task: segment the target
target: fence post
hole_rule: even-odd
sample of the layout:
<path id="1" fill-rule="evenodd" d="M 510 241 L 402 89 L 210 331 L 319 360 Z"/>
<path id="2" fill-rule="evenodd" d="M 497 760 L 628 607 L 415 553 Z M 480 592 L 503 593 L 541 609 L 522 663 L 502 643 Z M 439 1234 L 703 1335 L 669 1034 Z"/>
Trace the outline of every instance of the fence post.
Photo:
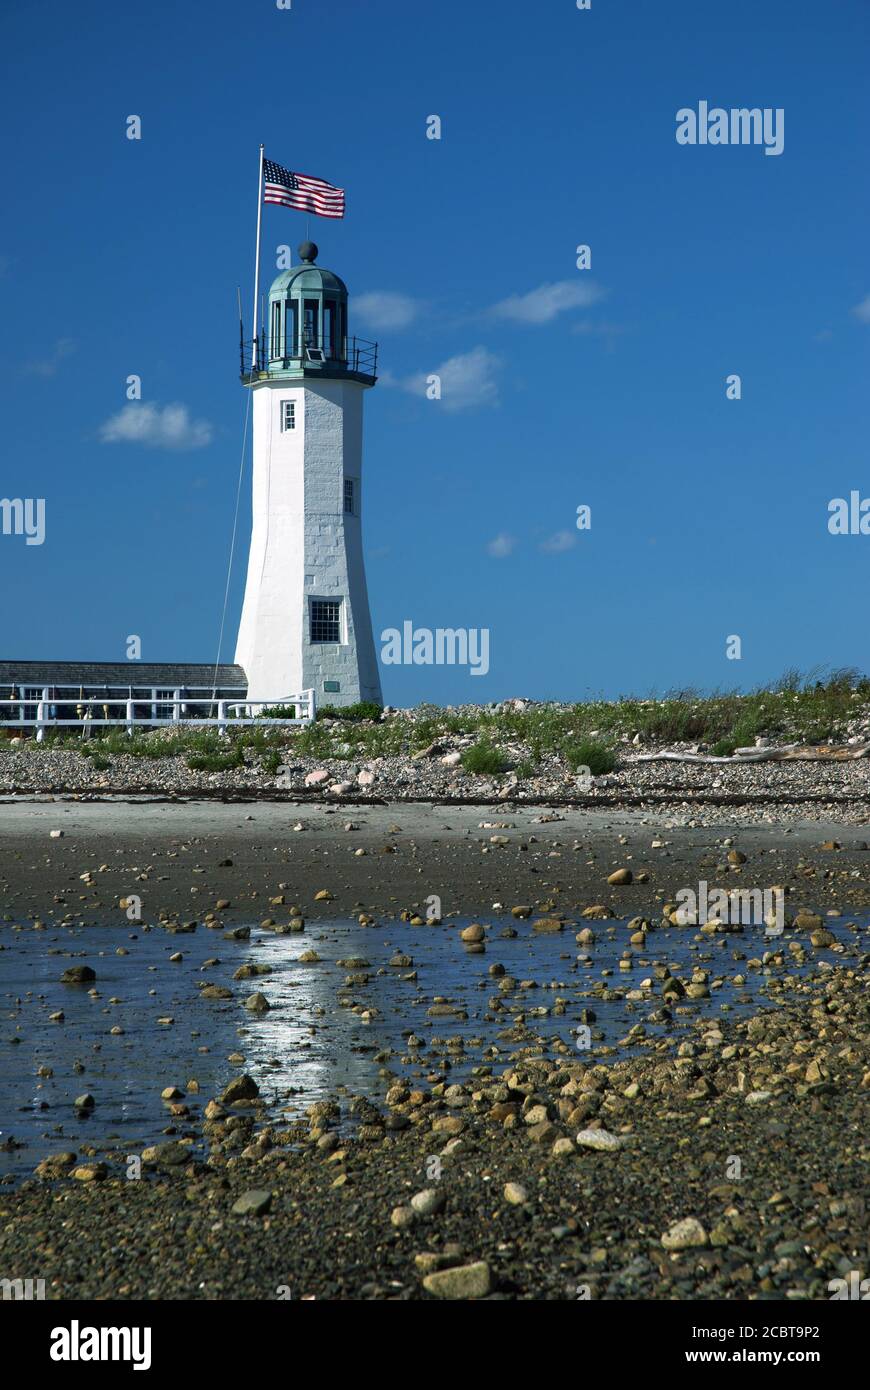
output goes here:
<path id="1" fill-rule="evenodd" d="M 40 700 L 37 705 L 37 723 L 36 740 L 41 743 L 44 739 L 45 721 L 45 713 L 46 705 L 45 701 Z"/>
<path id="2" fill-rule="evenodd" d="M 226 735 L 227 704 L 227 700 L 222 700 L 218 702 L 218 725 L 219 735 Z"/>
<path id="3" fill-rule="evenodd" d="M 134 730 L 134 703 L 131 699 L 126 702 L 126 730 L 128 735 L 132 737 Z"/>

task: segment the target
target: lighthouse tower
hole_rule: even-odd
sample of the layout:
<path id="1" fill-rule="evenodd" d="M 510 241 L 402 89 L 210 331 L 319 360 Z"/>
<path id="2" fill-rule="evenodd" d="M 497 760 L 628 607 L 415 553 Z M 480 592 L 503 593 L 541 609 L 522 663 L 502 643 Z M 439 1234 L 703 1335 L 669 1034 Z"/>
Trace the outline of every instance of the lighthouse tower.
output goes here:
<path id="1" fill-rule="evenodd" d="M 245 595 L 234 661 L 246 671 L 249 701 L 272 701 L 313 688 L 317 704 L 349 705 L 360 700 L 382 701 L 370 616 L 362 547 L 362 468 L 363 394 L 376 381 L 377 345 L 347 336 L 347 288 L 339 277 L 315 264 L 319 248 L 308 240 L 299 247 L 301 263 L 280 273 L 269 289 L 268 334 L 262 333 L 253 369 L 243 361 L 242 379 L 252 392 L 253 466 L 253 520 Z"/>

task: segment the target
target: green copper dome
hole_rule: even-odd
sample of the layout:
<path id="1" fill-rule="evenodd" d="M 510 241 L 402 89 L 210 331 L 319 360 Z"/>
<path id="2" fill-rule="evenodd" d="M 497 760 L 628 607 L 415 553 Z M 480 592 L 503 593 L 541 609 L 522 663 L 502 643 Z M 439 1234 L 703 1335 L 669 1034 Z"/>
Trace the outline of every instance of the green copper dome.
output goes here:
<path id="1" fill-rule="evenodd" d="M 270 298 L 285 298 L 289 295 L 301 295 L 307 292 L 321 293 L 325 292 L 347 297 L 347 287 L 339 277 L 329 270 L 314 264 L 318 249 L 314 243 L 304 241 L 298 249 L 301 263 L 281 271 L 273 282 L 270 289 Z"/>

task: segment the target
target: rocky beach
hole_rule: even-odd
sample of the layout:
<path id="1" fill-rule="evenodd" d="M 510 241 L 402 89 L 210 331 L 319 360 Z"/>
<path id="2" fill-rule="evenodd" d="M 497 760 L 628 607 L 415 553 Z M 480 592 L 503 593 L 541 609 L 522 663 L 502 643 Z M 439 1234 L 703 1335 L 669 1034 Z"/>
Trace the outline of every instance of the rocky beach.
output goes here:
<path id="1" fill-rule="evenodd" d="M 8 1091 L 0 1201 L 0 1267 L 7 1278 L 44 1276 L 48 1299 L 270 1299 L 829 1300 L 831 1281 L 870 1268 L 867 1215 L 868 1001 L 870 890 L 865 762 L 744 766 L 645 763 L 616 771 L 579 795 L 522 800 L 476 776 L 464 802 L 306 788 L 304 768 L 286 795 L 269 786 L 164 785 L 159 796 L 120 786 L 22 794 L 8 785 L 44 763 L 47 751 L 24 747 L 3 755 L 0 980 Z M 786 910 L 781 934 L 756 921 L 691 920 L 676 895 L 703 882 L 727 892 L 781 888 Z M 75 767 L 52 765 L 52 781 L 75 775 Z"/>

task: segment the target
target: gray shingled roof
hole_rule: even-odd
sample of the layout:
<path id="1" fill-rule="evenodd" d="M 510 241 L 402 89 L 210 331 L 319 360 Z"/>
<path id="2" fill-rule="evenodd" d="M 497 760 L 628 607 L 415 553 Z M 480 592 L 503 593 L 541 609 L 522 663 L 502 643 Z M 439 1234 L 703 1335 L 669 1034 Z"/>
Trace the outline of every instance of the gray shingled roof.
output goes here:
<path id="1" fill-rule="evenodd" d="M 219 664 L 216 675 L 213 663 L 146 663 L 139 661 L 110 662 L 42 661 L 0 661 L 0 691 L 7 686 L 88 686 L 186 688 L 236 688 L 247 689 L 247 677 L 242 667 L 231 664 Z"/>

